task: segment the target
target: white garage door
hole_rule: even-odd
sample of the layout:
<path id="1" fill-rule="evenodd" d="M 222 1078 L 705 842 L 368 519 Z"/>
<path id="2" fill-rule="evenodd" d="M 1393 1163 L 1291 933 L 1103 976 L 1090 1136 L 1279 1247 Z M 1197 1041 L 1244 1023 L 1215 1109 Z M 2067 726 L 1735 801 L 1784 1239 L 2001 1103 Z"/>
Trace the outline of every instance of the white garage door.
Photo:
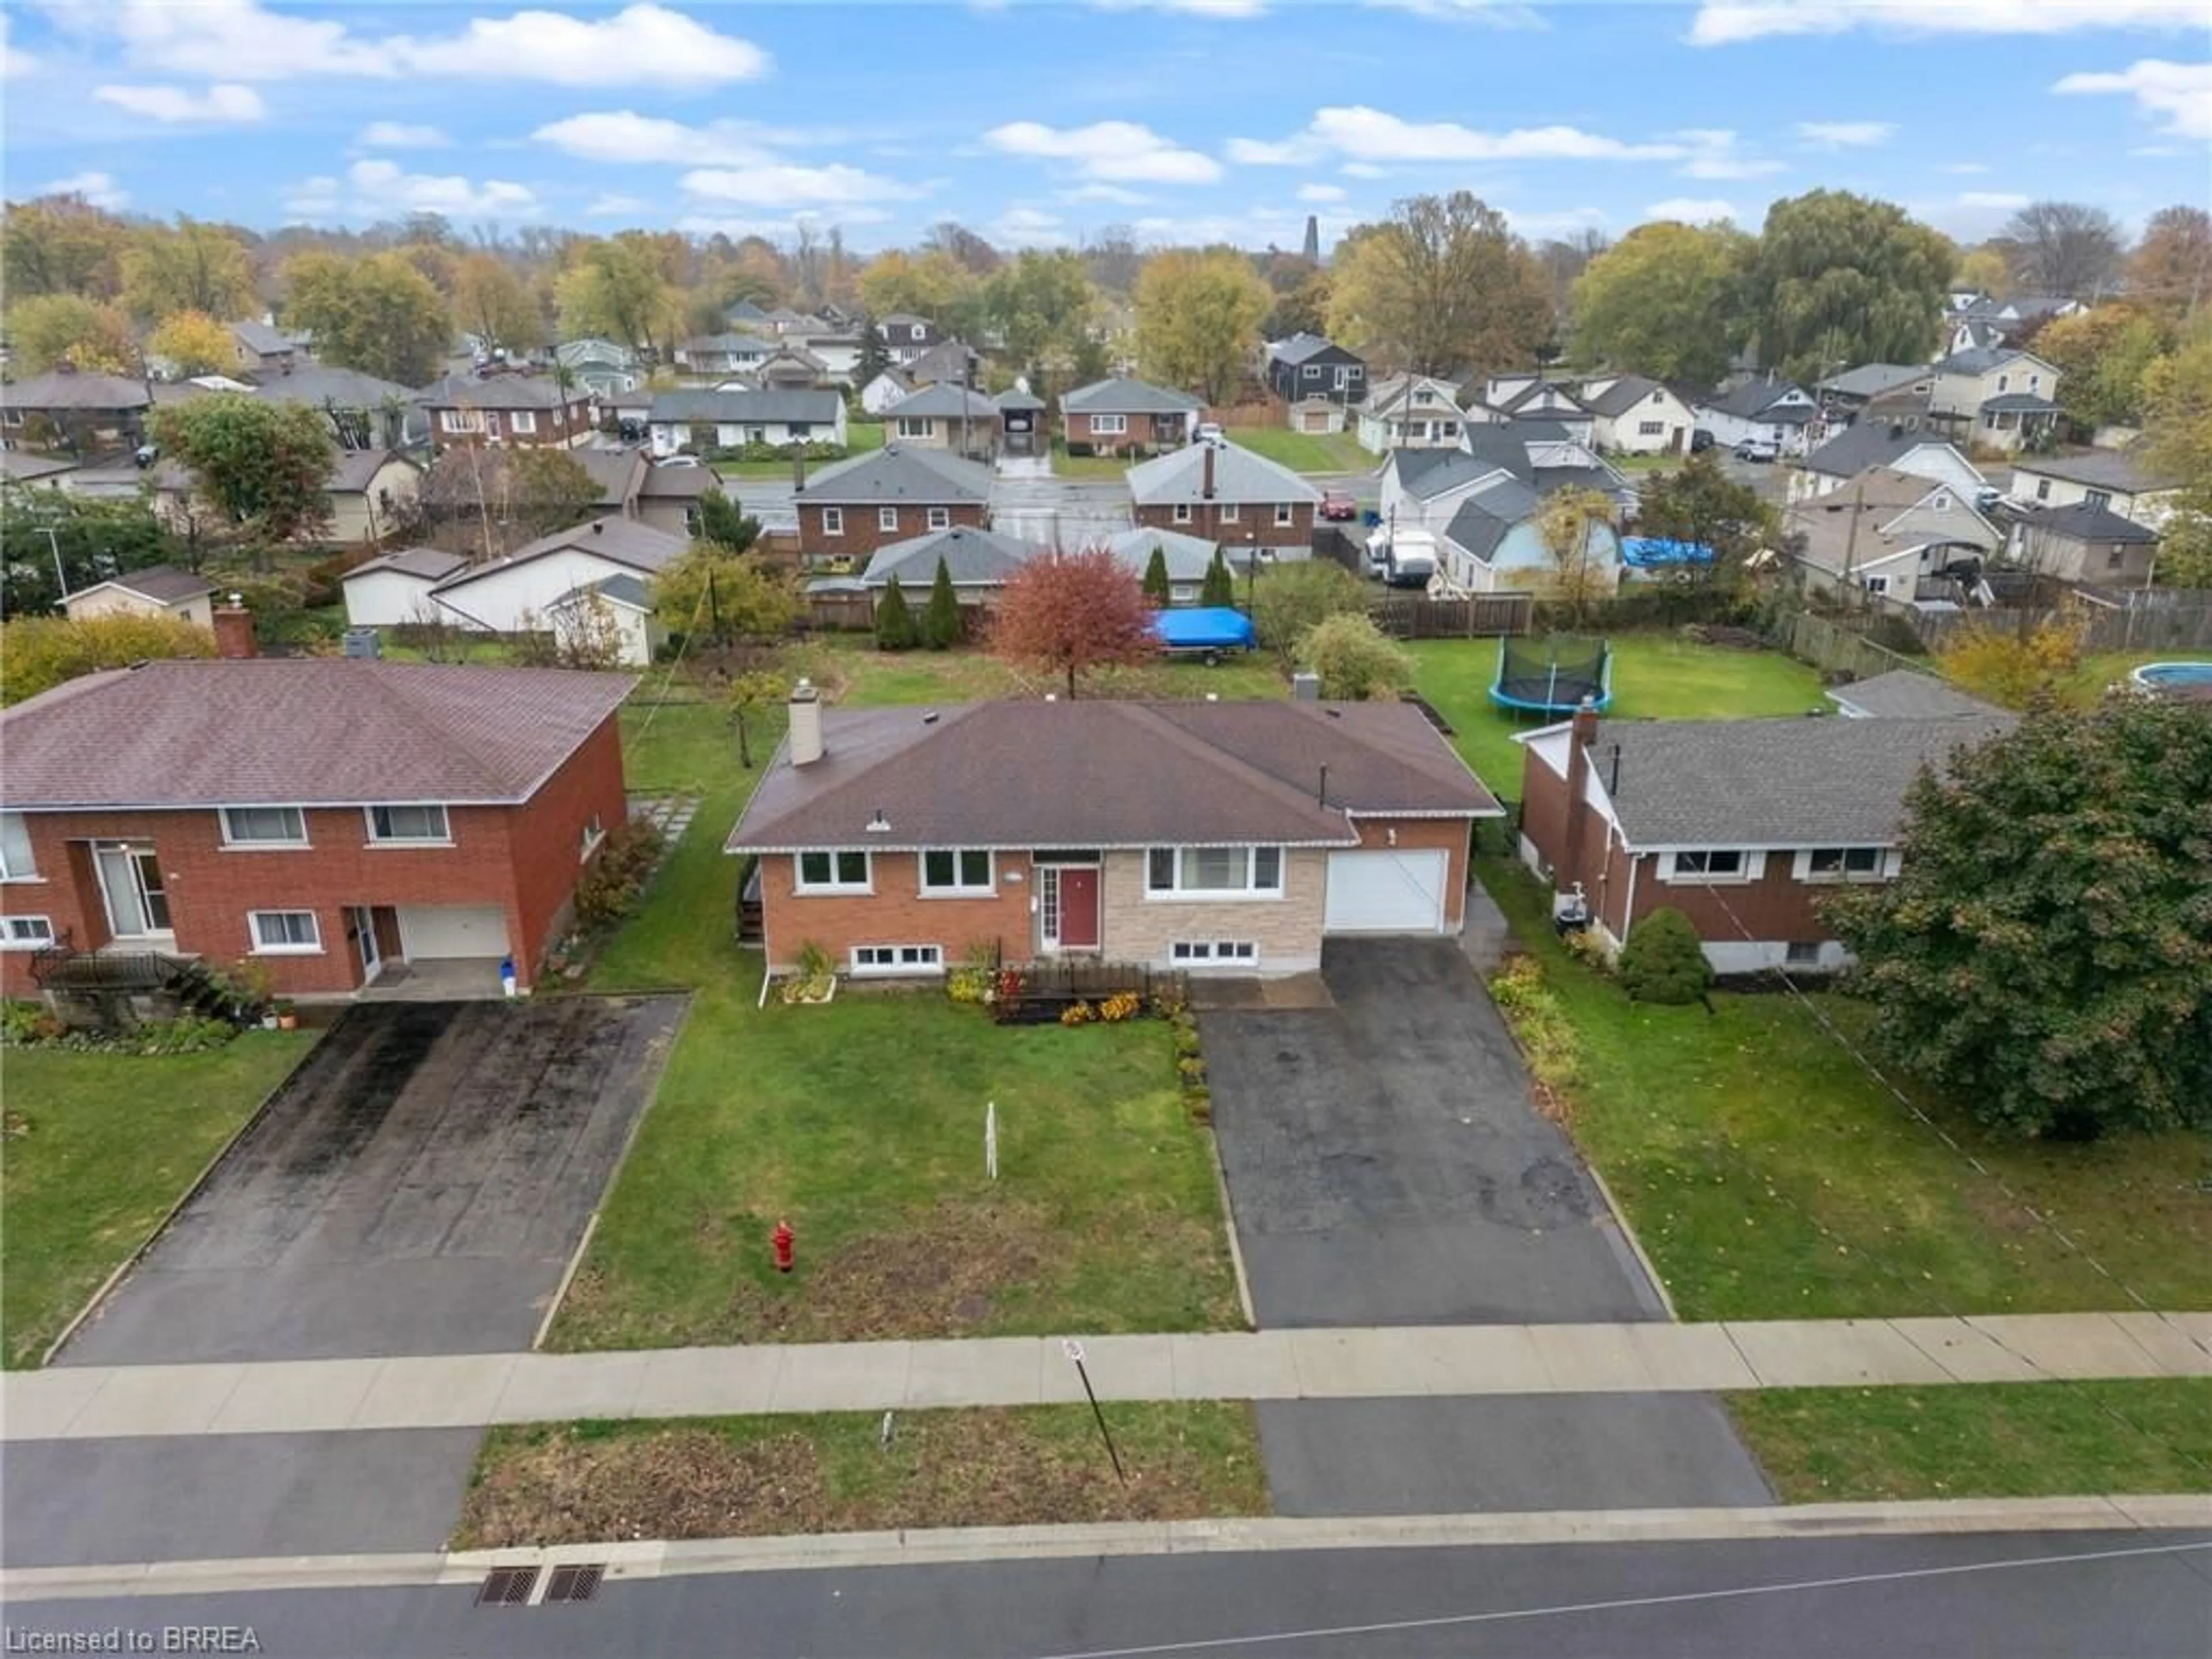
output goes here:
<path id="1" fill-rule="evenodd" d="M 506 915 L 501 906 L 483 907 L 402 907 L 397 911 L 403 954 L 409 960 L 506 957 L 508 950 Z"/>
<path id="2" fill-rule="evenodd" d="M 1441 850 L 1333 852 L 1328 858 L 1324 931 L 1333 933 L 1436 933 L 1443 930 L 1449 855 Z"/>

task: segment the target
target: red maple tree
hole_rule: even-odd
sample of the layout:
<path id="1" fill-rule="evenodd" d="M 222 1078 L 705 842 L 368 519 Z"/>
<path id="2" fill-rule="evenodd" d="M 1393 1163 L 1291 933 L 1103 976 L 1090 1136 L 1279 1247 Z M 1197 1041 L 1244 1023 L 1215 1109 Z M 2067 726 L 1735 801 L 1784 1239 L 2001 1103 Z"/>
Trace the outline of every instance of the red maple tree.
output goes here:
<path id="1" fill-rule="evenodd" d="M 1142 662 L 1157 655 L 1161 643 L 1154 628 L 1156 613 L 1142 591 L 1140 580 L 1107 549 L 1091 548 L 1039 556 L 1024 562 L 1004 584 L 992 629 L 992 651 L 1001 659 L 1020 665 L 1045 666 L 1065 675 L 1068 696 L 1075 697 L 1079 674 L 1099 666 Z"/>

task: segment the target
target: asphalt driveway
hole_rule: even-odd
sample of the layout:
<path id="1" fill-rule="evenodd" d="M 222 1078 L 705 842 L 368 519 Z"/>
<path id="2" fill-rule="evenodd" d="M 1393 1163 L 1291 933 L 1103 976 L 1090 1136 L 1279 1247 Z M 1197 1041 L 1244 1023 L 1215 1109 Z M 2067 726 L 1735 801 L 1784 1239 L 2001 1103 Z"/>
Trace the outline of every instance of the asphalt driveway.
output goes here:
<path id="1" fill-rule="evenodd" d="M 1330 940 L 1322 974 L 1337 1006 L 1328 1011 L 1206 1013 L 1200 1018 L 1217 1134 L 1258 1322 L 1264 1327 L 1443 1323 L 1599 1322 L 1664 1318 L 1664 1309 L 1566 1136 L 1534 1110 L 1524 1067 L 1498 1012 L 1454 940 Z"/>
<path id="2" fill-rule="evenodd" d="M 572 996 L 524 1002 L 362 1004 L 348 1009 L 130 1274 L 56 1358 L 58 1364 L 186 1363 L 515 1351 L 527 1347 L 650 1096 L 684 1007 L 682 998 Z"/>

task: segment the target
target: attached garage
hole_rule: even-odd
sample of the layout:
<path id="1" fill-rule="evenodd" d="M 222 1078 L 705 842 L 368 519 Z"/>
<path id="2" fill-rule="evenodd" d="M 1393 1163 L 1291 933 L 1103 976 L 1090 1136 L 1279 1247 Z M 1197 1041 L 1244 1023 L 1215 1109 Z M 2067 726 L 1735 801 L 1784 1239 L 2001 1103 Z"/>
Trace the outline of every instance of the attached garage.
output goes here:
<path id="1" fill-rule="evenodd" d="M 502 958 L 510 953 L 506 915 L 502 907 L 402 906 L 397 913 L 403 957 L 410 961 L 465 958 Z"/>
<path id="2" fill-rule="evenodd" d="M 1328 857 L 1324 922 L 1327 933 L 1437 933 L 1445 930 L 1445 897 L 1449 886 L 1449 854 L 1443 850 L 1406 849 L 1334 852 Z"/>

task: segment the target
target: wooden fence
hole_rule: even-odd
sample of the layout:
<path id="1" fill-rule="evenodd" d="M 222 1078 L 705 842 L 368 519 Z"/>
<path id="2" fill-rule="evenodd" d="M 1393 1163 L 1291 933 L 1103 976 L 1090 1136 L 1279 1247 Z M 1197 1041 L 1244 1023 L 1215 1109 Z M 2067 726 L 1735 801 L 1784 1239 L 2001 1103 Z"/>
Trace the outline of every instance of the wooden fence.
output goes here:
<path id="1" fill-rule="evenodd" d="M 1792 655 L 1827 673 L 1859 680 L 1900 668 L 1923 670 L 1927 665 L 1881 645 L 1841 623 L 1801 611 L 1784 619 L 1775 641 Z"/>
<path id="2" fill-rule="evenodd" d="M 805 627 L 815 631 L 871 631 L 874 625 L 874 603 L 872 594 L 864 592 L 815 592 L 806 596 Z"/>
<path id="3" fill-rule="evenodd" d="M 2173 603 L 2125 609 L 2070 596 L 2064 604 L 2052 607 L 1972 610 L 1950 612 L 1923 612 L 1907 605 L 1884 605 L 1884 613 L 1908 624 L 1930 652 L 1940 650 L 1962 629 L 1980 629 L 2003 635 L 2022 634 L 2053 619 L 2081 629 L 2082 650 L 2092 653 L 2212 648 L 2212 605 Z"/>
<path id="4" fill-rule="evenodd" d="M 1389 595 L 1370 600 L 1370 615 L 1377 629 L 1394 639 L 1409 640 L 1477 637 L 1527 634 L 1530 629 L 1534 610 L 1534 597 L 1528 592 L 1514 592 L 1477 595 L 1461 599 L 1434 599 L 1421 595 Z"/>

